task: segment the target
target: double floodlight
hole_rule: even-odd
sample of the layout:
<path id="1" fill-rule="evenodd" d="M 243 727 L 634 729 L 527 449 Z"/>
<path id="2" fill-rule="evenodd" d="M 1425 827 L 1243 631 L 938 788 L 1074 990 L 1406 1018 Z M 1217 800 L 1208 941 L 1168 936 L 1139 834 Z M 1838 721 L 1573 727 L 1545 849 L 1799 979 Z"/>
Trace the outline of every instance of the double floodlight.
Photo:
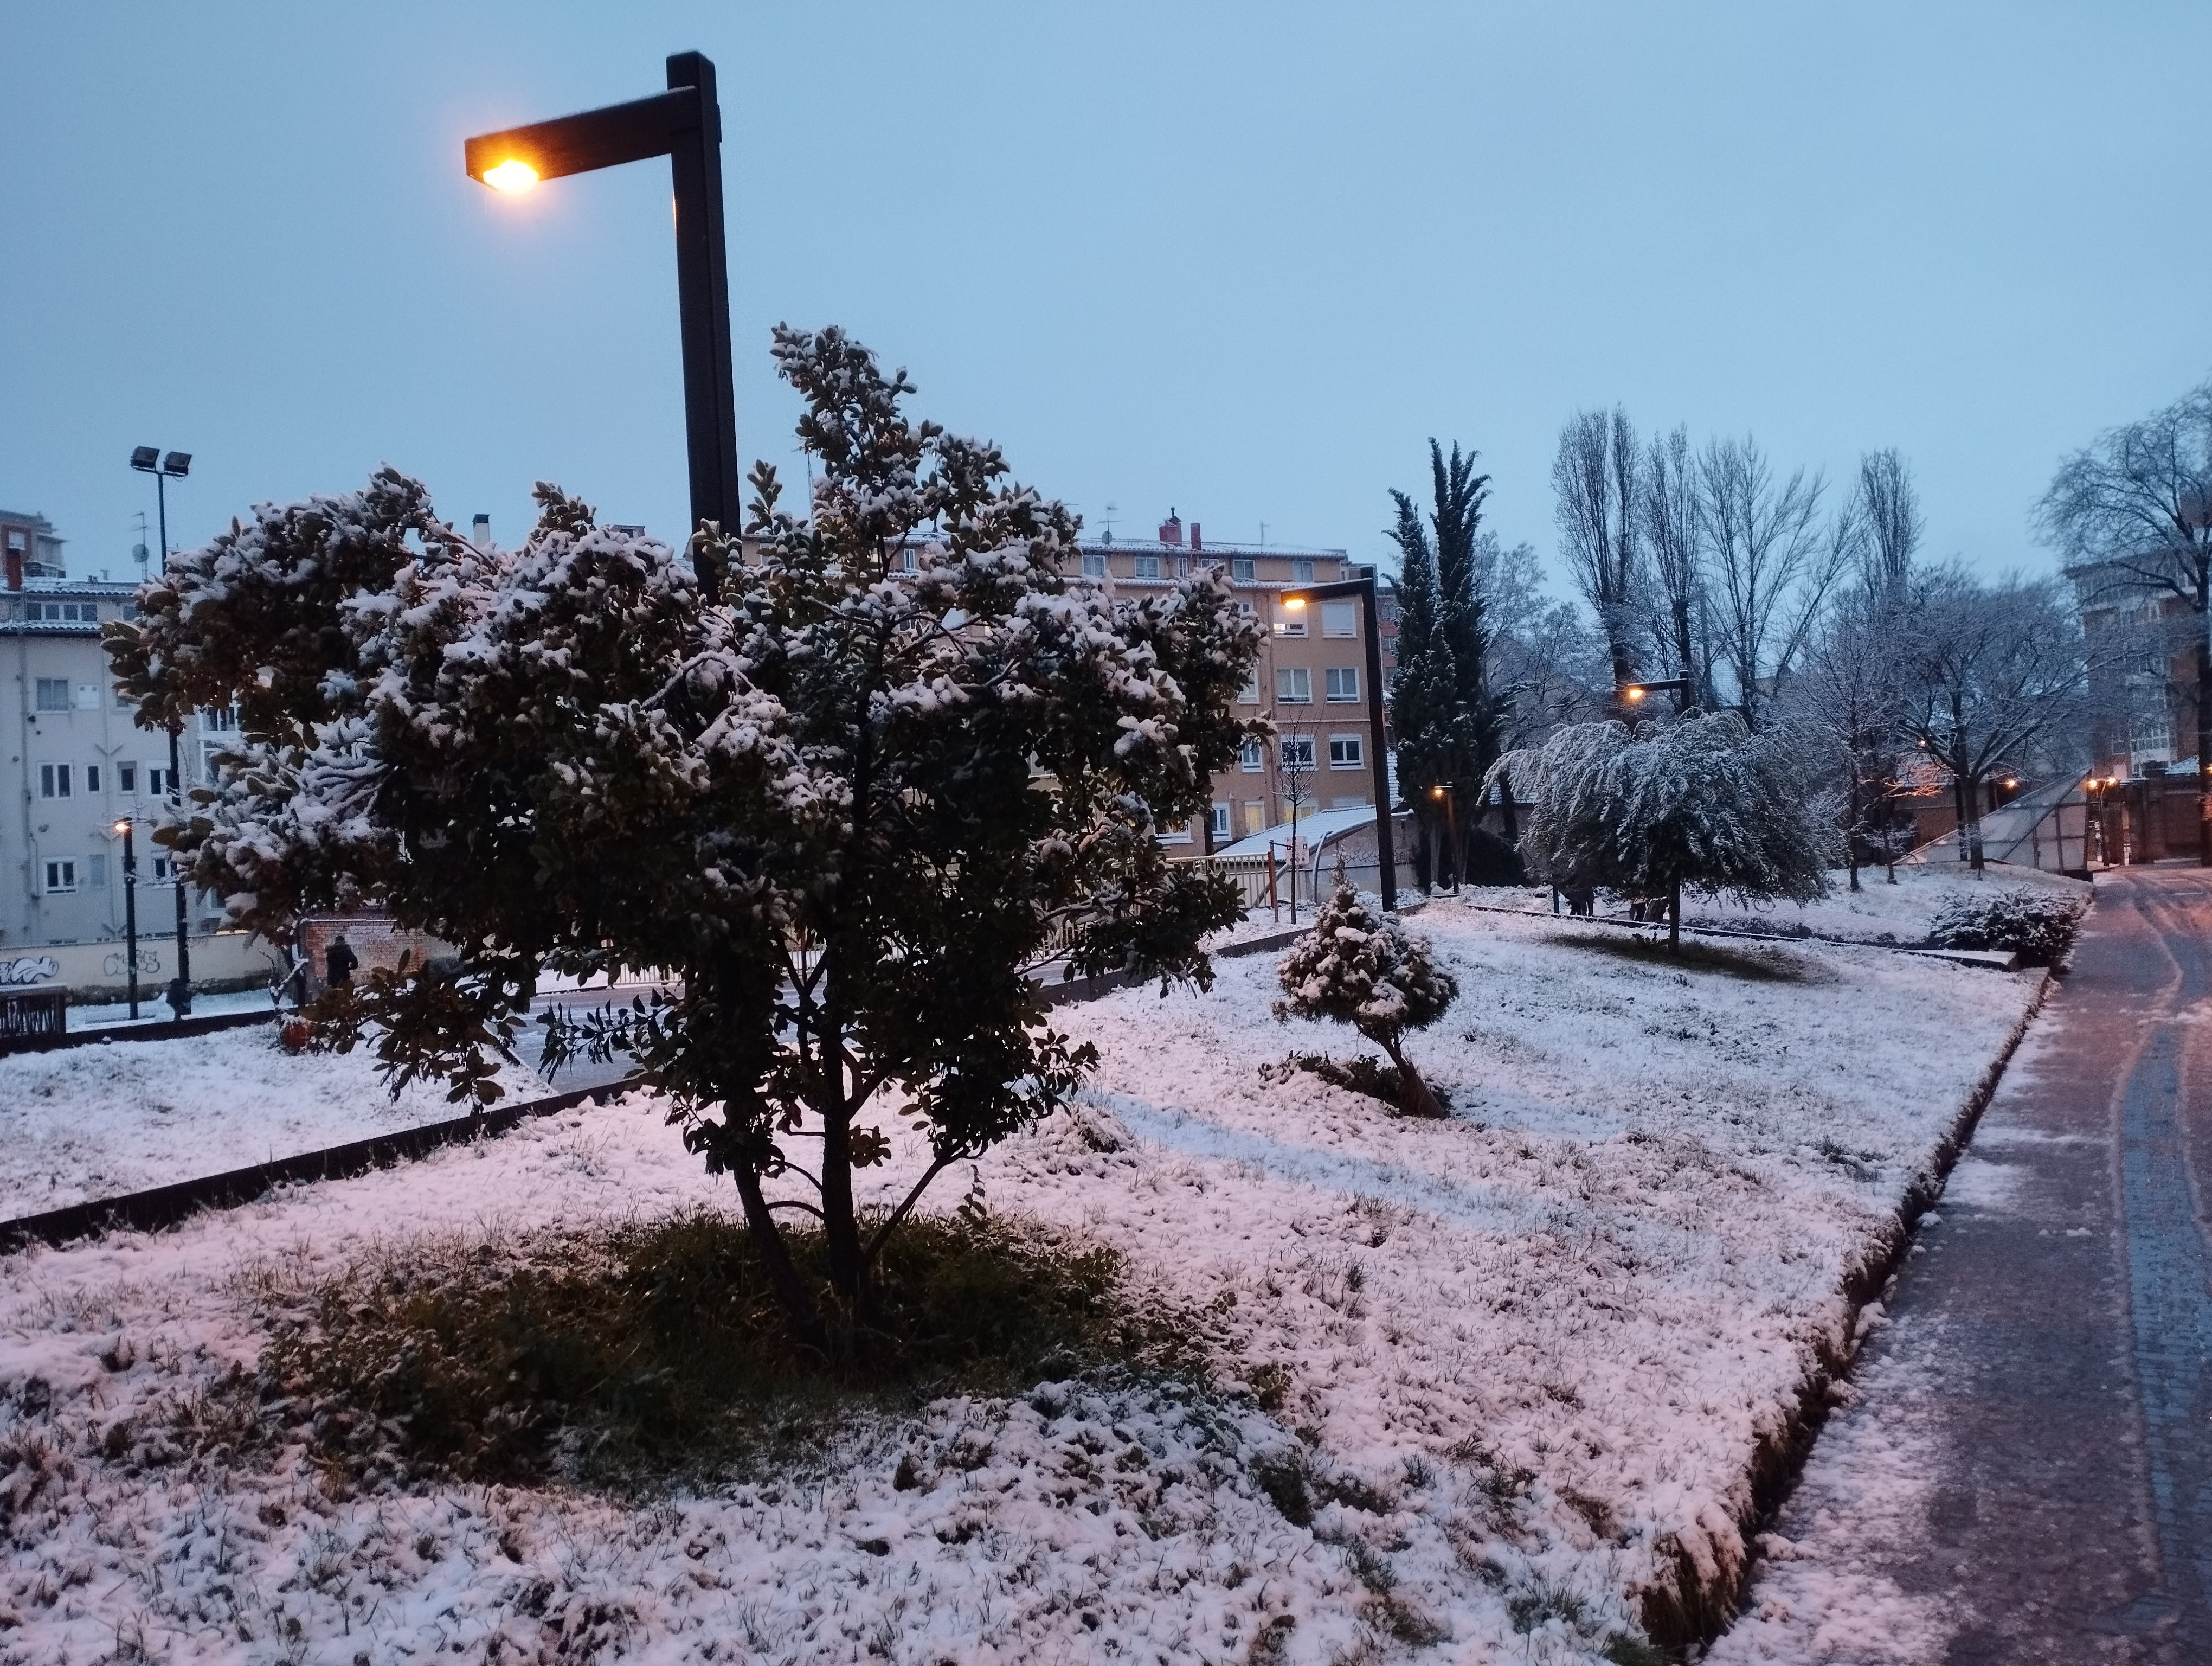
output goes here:
<path id="1" fill-rule="evenodd" d="M 134 448 L 130 459 L 131 467 L 141 471 L 162 474 L 173 477 L 184 477 L 189 474 L 191 454 L 172 450 L 161 458 L 158 447 L 140 447 Z"/>

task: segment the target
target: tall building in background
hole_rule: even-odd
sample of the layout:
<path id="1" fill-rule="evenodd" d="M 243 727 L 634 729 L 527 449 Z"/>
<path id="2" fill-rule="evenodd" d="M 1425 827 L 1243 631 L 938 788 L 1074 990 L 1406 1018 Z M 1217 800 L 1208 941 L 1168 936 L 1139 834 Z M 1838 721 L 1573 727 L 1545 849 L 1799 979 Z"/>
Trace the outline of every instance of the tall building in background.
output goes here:
<path id="1" fill-rule="evenodd" d="M 117 694 L 99 635 L 102 623 L 131 617 L 133 583 L 68 578 L 63 540 L 40 515 L 0 511 L 0 958 L 11 950 L 120 939 L 125 926 L 118 818 L 131 816 L 144 824 L 137 841 L 141 938 L 173 932 L 174 914 L 167 856 L 148 836 L 172 784 L 167 734 L 137 727 L 133 708 Z M 187 785 L 204 774 L 206 756 L 236 727 L 234 715 L 201 713 L 183 739 L 179 754 Z M 204 897 L 196 900 L 191 924 L 195 933 L 214 931 L 220 910 Z"/>
<path id="2" fill-rule="evenodd" d="M 1279 733 L 1273 745 L 1249 742 L 1235 766 L 1213 778 L 1210 823 L 1169 831 L 1164 839 L 1177 854 L 1196 855 L 1290 819 L 1291 787 L 1301 792 L 1300 814 L 1372 806 L 1372 749 L 1383 743 L 1368 723 L 1364 610 L 1357 599 L 1332 599 L 1297 611 L 1282 606 L 1282 593 L 1300 586 L 1335 581 L 1358 574 L 1344 550 L 1205 543 L 1199 523 L 1184 524 L 1173 511 L 1152 538 L 1085 541 L 1079 544 L 1083 575 L 1120 594 L 1168 587 L 1202 566 L 1226 567 L 1239 609 L 1257 618 L 1266 634 L 1261 660 L 1235 706 L 1240 717 L 1271 711 Z M 1390 620 L 1386 619 L 1382 645 L 1386 673 L 1392 661 Z M 1379 611 L 1395 615 L 1387 590 Z"/>

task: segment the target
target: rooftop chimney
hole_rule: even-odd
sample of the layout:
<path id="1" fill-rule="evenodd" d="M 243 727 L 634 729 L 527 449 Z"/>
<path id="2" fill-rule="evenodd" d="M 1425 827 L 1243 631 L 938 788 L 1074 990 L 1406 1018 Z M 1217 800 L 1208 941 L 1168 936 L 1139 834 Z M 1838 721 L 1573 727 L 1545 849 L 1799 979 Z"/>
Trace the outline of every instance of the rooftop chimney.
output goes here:
<path id="1" fill-rule="evenodd" d="M 1184 543 L 1182 524 L 1172 508 L 1169 519 L 1159 526 L 1158 540 L 1162 544 L 1182 547 Z"/>
<path id="2" fill-rule="evenodd" d="M 1189 547 L 1194 552 L 1202 552 L 1202 539 L 1200 524 L 1194 521 L 1190 524 L 1189 533 Z"/>
<path id="3" fill-rule="evenodd" d="M 472 541 L 480 548 L 489 548 L 490 542 L 490 516 L 487 514 L 479 513 L 472 518 Z"/>
<path id="4" fill-rule="evenodd" d="M 6 587 L 9 590 L 20 591 L 23 588 L 27 556 L 27 535 L 22 529 L 10 527 L 6 530 L 4 559 Z"/>

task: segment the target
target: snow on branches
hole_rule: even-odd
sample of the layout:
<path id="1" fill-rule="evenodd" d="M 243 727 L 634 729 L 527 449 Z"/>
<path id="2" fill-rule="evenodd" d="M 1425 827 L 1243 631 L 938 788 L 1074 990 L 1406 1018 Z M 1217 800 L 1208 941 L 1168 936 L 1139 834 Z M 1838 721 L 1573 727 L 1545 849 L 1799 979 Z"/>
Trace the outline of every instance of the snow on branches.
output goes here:
<path id="1" fill-rule="evenodd" d="M 1409 936 L 1394 916 L 1378 917 L 1369 910 L 1340 869 L 1334 892 L 1316 917 L 1314 929 L 1279 963 L 1278 979 L 1285 995 L 1272 1008 L 1279 1021 L 1292 1016 L 1346 1022 L 1387 1052 L 1398 1073 L 1401 1108 L 1411 1116 L 1442 1116 L 1443 1110 L 1403 1053 L 1403 1036 L 1436 1022 L 1458 996 L 1457 982 L 1435 960 L 1426 939 Z"/>
<path id="2" fill-rule="evenodd" d="M 806 514 L 787 512 L 775 471 L 761 464 L 744 538 L 701 530 L 696 557 L 723 575 L 719 605 L 703 599 L 691 553 L 596 524 L 589 506 L 541 484 L 542 518 L 520 550 L 478 550 L 436 518 L 423 487 L 386 468 L 362 492 L 256 512 L 141 590 L 141 619 L 109 633 L 118 678 L 149 716 L 237 703 L 245 738 L 179 824 L 163 830 L 190 882 L 222 893 L 236 922 L 282 936 L 303 912 L 368 903 L 460 948 L 457 962 L 373 979 L 338 1018 L 374 1025 L 394 1082 L 436 1074 L 480 1101 L 497 1094 L 486 1056 L 508 1047 L 540 973 L 666 968 L 676 993 L 646 1011 L 610 1013 L 548 1047 L 633 1051 L 712 1169 L 731 1171 L 772 1264 L 787 1268 L 762 1183 L 801 1173 L 818 1193 L 832 1280 L 848 1311 L 896 1213 L 861 1241 L 849 1172 L 880 1157 L 881 1132 L 855 1122 L 889 1089 L 930 1140 L 936 1173 L 1057 1106 L 1090 1062 L 1049 1028 L 1031 975 L 1042 962 L 1206 982 L 1200 939 L 1240 912 L 1233 884 L 1168 860 L 1156 834 L 1198 815 L 1246 733 L 1230 711 L 1260 644 L 1215 570 L 1135 600 L 1066 581 L 1077 524 L 1065 508 L 1010 481 L 1000 451 L 902 413 L 912 386 L 838 331 L 776 331 L 775 360 L 805 406 L 798 432 L 818 466 Z M 786 1299 L 812 1312 L 792 1274 Z M 810 1140 L 803 1170 L 787 1142 Z"/>
<path id="3" fill-rule="evenodd" d="M 1492 779 L 1509 771 L 1516 787 L 1534 794 L 1520 847 L 1533 879 L 1571 891 L 1606 886 L 1635 898 L 1666 901 L 1679 946 L 1680 891 L 1754 901 L 1809 901 L 1826 892 L 1828 870 L 1843 859 L 1832 806 L 1819 787 L 1826 743 L 1787 726 L 1752 733 L 1735 713 L 1647 721 L 1633 730 L 1616 721 L 1560 728 L 1541 749 L 1510 754 L 1492 768 Z"/>

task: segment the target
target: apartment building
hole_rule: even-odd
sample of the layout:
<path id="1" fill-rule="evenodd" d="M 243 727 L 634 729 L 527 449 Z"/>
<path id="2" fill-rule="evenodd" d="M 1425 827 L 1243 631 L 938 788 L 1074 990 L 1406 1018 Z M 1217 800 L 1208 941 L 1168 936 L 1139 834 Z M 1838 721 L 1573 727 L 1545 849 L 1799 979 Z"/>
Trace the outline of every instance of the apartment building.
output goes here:
<path id="1" fill-rule="evenodd" d="M 1172 830 L 1164 839 L 1177 853 L 1195 856 L 1288 819 L 1294 791 L 1302 812 L 1372 806 L 1372 749 L 1382 742 L 1370 728 L 1363 606 L 1357 598 L 1330 600 L 1297 610 L 1283 605 L 1285 592 L 1358 575 L 1344 550 L 1205 543 L 1199 523 L 1184 524 L 1173 511 L 1152 539 L 1086 540 L 1079 544 L 1083 575 L 1121 593 L 1165 587 L 1203 565 L 1226 567 L 1239 607 L 1257 618 L 1265 630 L 1265 645 L 1255 675 L 1240 694 L 1237 709 L 1242 716 L 1271 713 L 1279 732 L 1274 744 L 1249 743 L 1233 769 L 1215 776 L 1209 822 Z"/>
<path id="2" fill-rule="evenodd" d="M 165 799 L 174 790 L 167 733 L 137 727 L 133 710 L 116 692 L 99 636 L 101 623 L 131 617 L 133 584 L 68 578 L 62 540 L 41 517 L 0 511 L 0 950 L 115 939 L 125 931 L 121 842 L 113 827 L 124 817 L 145 824 L 137 838 L 141 935 L 173 931 L 174 903 L 167 857 L 147 836 Z M 179 757 L 186 785 L 204 774 L 206 757 L 235 726 L 228 713 L 201 714 L 181 739 Z M 219 911 L 210 897 L 195 899 L 191 927 L 196 933 L 214 930 Z"/>

